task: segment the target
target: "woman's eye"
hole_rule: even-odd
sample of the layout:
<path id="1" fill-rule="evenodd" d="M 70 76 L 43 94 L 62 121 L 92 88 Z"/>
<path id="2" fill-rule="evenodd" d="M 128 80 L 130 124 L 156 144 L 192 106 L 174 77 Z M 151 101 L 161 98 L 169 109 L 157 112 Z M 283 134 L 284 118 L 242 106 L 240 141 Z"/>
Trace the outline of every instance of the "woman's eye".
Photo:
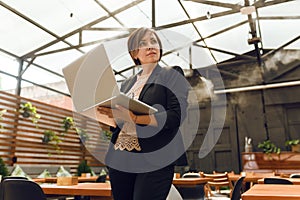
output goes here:
<path id="1" fill-rule="evenodd" d="M 143 47 L 147 44 L 144 42 L 140 42 L 139 45 L 139 47 Z"/>
<path id="2" fill-rule="evenodd" d="M 157 40 L 153 39 L 151 40 L 151 44 L 157 44 L 158 43 Z"/>

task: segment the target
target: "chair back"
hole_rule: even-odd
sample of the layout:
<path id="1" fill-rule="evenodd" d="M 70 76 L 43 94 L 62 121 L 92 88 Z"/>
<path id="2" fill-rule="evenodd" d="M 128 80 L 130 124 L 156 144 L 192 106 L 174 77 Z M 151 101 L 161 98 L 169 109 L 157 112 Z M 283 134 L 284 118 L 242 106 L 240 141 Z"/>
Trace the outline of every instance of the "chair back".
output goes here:
<path id="1" fill-rule="evenodd" d="M 291 173 L 290 178 L 300 178 L 300 174 L 292 174 Z"/>
<path id="2" fill-rule="evenodd" d="M 182 178 L 195 178 L 200 177 L 200 174 L 198 173 L 193 172 L 189 172 L 184 174 L 183 173 Z"/>
<path id="3" fill-rule="evenodd" d="M 231 200 L 240 200 L 241 196 L 241 190 L 243 185 L 243 181 L 245 177 L 246 176 L 241 176 L 236 182 L 233 189 L 231 197 Z"/>
<path id="4" fill-rule="evenodd" d="M 294 184 L 290 181 L 286 179 L 281 178 L 277 178 L 269 177 L 268 178 L 264 178 L 264 184 L 287 184 L 291 185 Z"/>
<path id="5" fill-rule="evenodd" d="M 231 196 L 232 191 L 233 187 L 231 182 L 229 179 L 228 172 L 220 173 L 207 174 L 203 172 L 200 172 L 200 176 L 206 178 L 210 178 L 213 180 L 208 181 L 206 185 L 205 186 L 205 196 L 208 197 L 208 195 L 213 196 L 215 196 L 212 191 L 217 192 L 215 193 L 221 194 L 221 187 L 229 187 L 229 196 Z"/>
<path id="6" fill-rule="evenodd" d="M 192 187 L 182 187 L 178 186 L 177 189 L 182 197 L 183 199 L 200 200 L 204 199 L 205 194 L 204 190 L 204 186 L 203 184 L 199 184 Z M 198 173 L 192 172 L 188 172 L 184 174 L 183 173 L 182 178 L 199 178 L 200 176 L 200 174 Z"/>
<path id="7" fill-rule="evenodd" d="M 1 182 L 5 181 L 3 180 L 12 179 L 16 179 L 29 180 L 25 177 L 17 176 L 4 176 L 6 177 L 2 177 Z"/>
<path id="8" fill-rule="evenodd" d="M 212 178 L 212 180 L 207 182 L 207 184 L 214 187 L 229 186 L 231 190 L 232 188 L 233 190 L 233 187 L 231 181 L 230 182 L 228 174 L 227 172 L 221 173 L 207 174 L 203 172 L 200 172 L 200 175 L 201 177 Z"/>
<path id="9" fill-rule="evenodd" d="M 2 181 L 1 184 L 1 190 L 2 200 L 46 200 L 46 198 L 41 187 L 36 183 L 32 181 L 21 179 L 7 179 Z"/>

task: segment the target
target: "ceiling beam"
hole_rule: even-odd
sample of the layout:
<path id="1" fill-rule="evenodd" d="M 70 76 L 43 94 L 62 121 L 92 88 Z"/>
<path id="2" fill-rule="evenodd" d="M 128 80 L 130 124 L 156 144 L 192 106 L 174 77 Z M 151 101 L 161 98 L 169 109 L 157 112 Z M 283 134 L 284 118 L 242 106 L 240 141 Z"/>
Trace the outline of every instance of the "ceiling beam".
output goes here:
<path id="1" fill-rule="evenodd" d="M 115 18 L 115 14 L 114 14 L 107 9 L 104 5 L 97 0 L 94 1 L 104 10 L 109 14 L 109 16 L 116 20 L 120 25 L 124 27 L 125 26 L 116 16 Z"/>
<path id="2" fill-rule="evenodd" d="M 135 1 L 130 3 L 125 6 L 114 11 L 109 13 L 109 15 L 105 16 L 104 16 L 93 21 L 65 35 L 60 37 L 60 38 L 53 41 L 34 50 L 30 52 L 23 56 L 25 58 L 35 56 L 34 54 L 47 48 L 59 42 L 64 40 L 69 37 L 82 31 L 91 28 L 92 26 L 97 24 L 109 18 L 111 14 L 112 15 L 115 15 L 122 12 L 127 9 L 137 5 L 138 4 L 146 0 L 137 0 Z M 70 46 L 72 46 L 71 44 Z M 84 53 L 83 51 L 82 53 Z"/>
<path id="3" fill-rule="evenodd" d="M 300 35 L 298 36 L 284 44 L 276 49 L 274 49 L 267 53 L 262 56 L 263 59 L 265 59 L 270 56 L 274 54 L 278 51 L 291 44 L 300 39 Z"/>
<path id="4" fill-rule="evenodd" d="M 242 58 L 248 60 L 253 60 L 251 61 L 255 60 L 255 57 L 246 55 L 239 54 L 223 50 L 215 48 L 202 45 L 196 44 L 193 45 L 203 48 L 207 48 L 213 51 L 215 51 L 226 54 L 238 57 L 238 58 Z"/>
<path id="5" fill-rule="evenodd" d="M 72 46 L 72 44 L 66 41 L 64 41 L 59 37 L 61 36 L 54 34 L 56 33 L 51 32 L 51 31 L 40 24 L 31 19 L 23 14 L 19 12 L 15 9 L 11 7 L 4 3 L 2 2 L 4 1 L 0 1 L 0 5 L 2 6 L 11 12 L 15 14 L 25 20 L 42 30 L 44 31 L 55 38 L 59 41 L 61 41 L 67 44 L 68 45 Z M 27 57 L 25 56 L 27 55 L 23 55 L 23 56 L 20 57 L 22 58 Z"/>
<path id="6" fill-rule="evenodd" d="M 106 41 L 110 41 L 120 39 L 128 36 L 130 34 L 128 33 L 120 35 L 113 37 L 104 39 L 92 41 L 92 42 L 83 43 L 83 44 L 74 45 L 74 47 L 79 48 L 93 45 L 102 43 Z M 50 51 L 44 52 L 35 54 L 36 57 L 41 56 L 52 54 L 74 49 L 73 47 L 67 47 L 63 48 L 57 49 Z"/>
<path id="7" fill-rule="evenodd" d="M 207 46 L 206 42 L 203 38 L 200 32 L 194 23 L 193 21 L 192 23 L 191 23 L 193 27 L 199 36 L 200 38 L 203 42 L 205 46 Z M 188 19 L 192 19 L 191 18 L 189 14 L 183 5 L 180 0 L 178 0 L 178 2 L 186 15 L 188 18 Z M 209 50 L 209 52 L 211 55 L 214 61 L 217 62 L 217 61 L 213 53 Z"/>
<path id="8" fill-rule="evenodd" d="M 190 1 L 198 3 L 210 5 L 215 6 L 226 8 L 237 9 L 238 7 L 238 10 L 241 6 L 237 4 L 224 3 L 220 2 L 205 0 L 184 0 L 186 1 Z"/>

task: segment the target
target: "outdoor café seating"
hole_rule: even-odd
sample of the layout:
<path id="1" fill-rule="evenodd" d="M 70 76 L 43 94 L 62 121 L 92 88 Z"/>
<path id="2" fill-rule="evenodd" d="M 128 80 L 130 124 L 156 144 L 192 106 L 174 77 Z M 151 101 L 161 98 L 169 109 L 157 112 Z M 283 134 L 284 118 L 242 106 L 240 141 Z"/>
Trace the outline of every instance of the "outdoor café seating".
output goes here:
<path id="1" fill-rule="evenodd" d="M 231 196 L 231 191 L 232 193 L 233 186 L 230 180 L 227 172 L 221 173 L 217 173 L 209 174 L 202 172 L 200 172 L 200 176 L 203 177 L 212 178 L 213 180 L 206 182 L 208 183 L 204 186 L 205 194 L 206 197 L 211 196 L 227 196 L 227 194 L 225 194 L 225 195 L 221 193 L 221 187 L 228 187 L 229 189 L 229 196 Z"/>

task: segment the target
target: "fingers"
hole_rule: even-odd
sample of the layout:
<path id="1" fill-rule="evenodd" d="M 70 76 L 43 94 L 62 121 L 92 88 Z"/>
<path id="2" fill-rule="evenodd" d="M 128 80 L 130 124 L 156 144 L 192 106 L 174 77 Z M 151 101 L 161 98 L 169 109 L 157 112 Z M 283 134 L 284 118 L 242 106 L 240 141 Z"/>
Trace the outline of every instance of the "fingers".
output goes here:
<path id="1" fill-rule="evenodd" d="M 98 112 L 100 112 L 102 114 L 106 115 L 111 118 L 120 119 L 124 121 L 133 121 L 133 118 L 137 117 L 131 112 L 131 111 L 124 107 L 119 105 L 116 105 L 115 109 L 113 109 L 105 107 L 97 107 Z"/>

